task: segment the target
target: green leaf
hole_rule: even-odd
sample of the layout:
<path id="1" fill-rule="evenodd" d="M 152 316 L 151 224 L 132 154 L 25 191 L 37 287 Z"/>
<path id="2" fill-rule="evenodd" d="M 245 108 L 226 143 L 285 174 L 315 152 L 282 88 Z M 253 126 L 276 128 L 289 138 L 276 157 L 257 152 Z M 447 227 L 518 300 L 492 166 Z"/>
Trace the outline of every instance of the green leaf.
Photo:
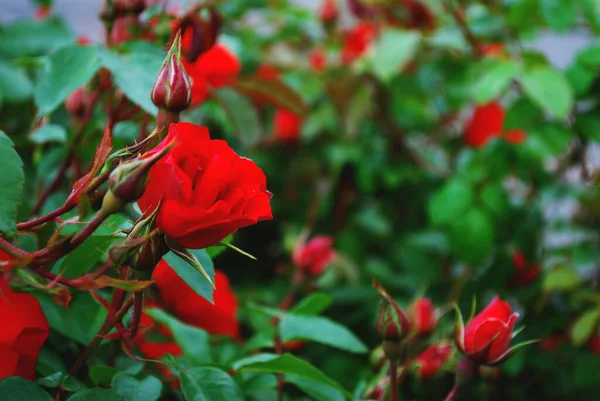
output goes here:
<path id="1" fill-rule="evenodd" d="M 83 390 L 77 393 L 70 397 L 67 401 L 124 401 L 124 399 L 113 392 L 109 390 L 105 389 L 97 388 L 89 389 Z"/>
<path id="2" fill-rule="evenodd" d="M 549 271 L 545 274 L 542 286 L 545 292 L 567 292 L 576 288 L 581 281 L 581 279 L 577 272 L 573 268 L 566 266 L 561 266 Z"/>
<path id="3" fill-rule="evenodd" d="M 397 29 L 384 29 L 377 42 L 374 46 L 369 56 L 370 66 L 374 74 L 384 82 L 388 82 L 401 71 L 414 56 L 417 50 L 421 38 L 420 34 L 414 31 L 408 31 Z"/>
<path id="4" fill-rule="evenodd" d="M 211 348 L 209 343 L 210 337 L 206 332 L 200 329 L 181 322 L 160 309 L 154 308 L 145 310 L 148 315 L 160 323 L 168 327 L 172 333 L 176 343 L 181 347 L 185 355 L 191 360 L 197 363 L 202 364 L 212 363 Z"/>
<path id="5" fill-rule="evenodd" d="M 19 377 L 8 377 L 0 380 L 0 401 L 53 401 L 52 397 L 36 384 L 26 379 Z"/>
<path id="6" fill-rule="evenodd" d="M 547 123 L 530 132 L 526 146 L 533 148 L 543 157 L 552 156 L 560 156 L 566 151 L 573 137 L 573 132 L 563 124 L 559 123 Z"/>
<path id="7" fill-rule="evenodd" d="M 16 232 L 16 227 L 17 209 L 22 199 L 24 180 L 23 164 L 19 156 L 13 146 L 13 141 L 0 130 L 0 172 L 0 188 L 2 188 L 2 196 L 0 196 L 0 232 L 4 233 L 8 236 L 13 236 Z"/>
<path id="8" fill-rule="evenodd" d="M 87 345 L 94 337 L 102 325 L 106 317 L 107 312 L 102 306 L 95 302 L 88 292 L 79 292 L 74 294 L 70 304 L 69 309 L 56 305 L 50 296 L 46 294 L 39 294 L 37 297 L 40 303 L 51 328 L 57 331 L 68 338 L 74 340 L 83 345 Z"/>
<path id="9" fill-rule="evenodd" d="M 296 315 L 313 316 L 318 315 L 329 307 L 333 303 L 333 299 L 330 295 L 320 292 L 316 292 L 318 293 L 313 293 L 304 298 L 293 307 L 288 312 Z"/>
<path id="10" fill-rule="evenodd" d="M 247 146 L 251 146 L 255 144 L 261 139 L 262 128 L 258 114 L 253 105 L 249 102 L 247 98 L 230 88 L 224 88 L 214 92 L 213 95 L 225 111 L 233 126 L 237 132 L 240 141 Z"/>
<path id="11" fill-rule="evenodd" d="M 600 33 L 600 26 L 599 11 L 600 5 L 597 0 L 579 0 L 578 2 L 584 16 L 596 34 Z"/>
<path id="12" fill-rule="evenodd" d="M 481 104 L 486 103 L 499 97 L 506 88 L 508 88 L 512 80 L 516 76 L 519 71 L 519 65 L 511 61 L 500 61 L 485 70 L 484 74 L 475 83 L 473 90 L 474 97 L 476 102 Z"/>
<path id="13" fill-rule="evenodd" d="M 213 259 L 217 256 L 223 253 L 227 248 L 225 245 L 215 245 L 204 249 L 204 250 L 210 259 Z M 231 244 L 233 239 L 233 234 L 231 234 L 219 243 L 227 244 Z"/>
<path id="14" fill-rule="evenodd" d="M 353 398 L 342 386 L 327 376 L 314 366 L 290 354 L 287 353 L 280 356 L 270 355 L 270 358 L 265 355 L 269 354 L 261 354 L 264 360 L 246 364 L 238 369 L 240 371 L 248 371 L 274 373 L 282 373 L 288 375 L 295 376 L 340 391 L 349 399 Z"/>
<path id="15" fill-rule="evenodd" d="M 65 128 L 59 125 L 51 124 L 47 124 L 32 132 L 29 136 L 30 141 L 37 144 L 42 144 L 54 142 L 64 144 L 67 139 L 67 133 Z"/>
<path id="16" fill-rule="evenodd" d="M 346 328 L 331 320 L 323 317 L 311 316 L 298 316 L 291 314 L 287 314 L 280 322 L 279 327 L 282 340 L 285 342 L 296 340 L 311 341 L 331 346 L 340 349 L 355 353 L 366 353 L 368 349 L 353 333 Z"/>
<path id="17" fill-rule="evenodd" d="M 199 295 L 213 303 L 213 287 L 198 270 L 193 267 L 187 262 L 171 251 L 164 256 L 163 258 L 167 263 L 186 283 L 191 288 Z M 214 270 L 213 263 L 204 250 L 194 250 L 189 252 L 194 254 L 213 283 L 214 281 Z"/>
<path id="18" fill-rule="evenodd" d="M 298 387 L 312 398 L 318 401 L 344 401 L 345 398 L 343 393 L 338 390 L 300 377 L 287 375 L 284 382 L 293 384 Z"/>
<path id="19" fill-rule="evenodd" d="M 181 385 L 186 401 L 245 401 L 242 393 L 236 382 L 225 372 L 219 369 L 212 367 L 202 367 L 193 369 L 188 372 L 182 372 L 181 377 Z"/>
<path id="20" fill-rule="evenodd" d="M 501 184 L 490 183 L 483 188 L 480 195 L 483 207 L 491 212 L 493 216 L 499 219 L 503 219 L 508 216 L 510 205 L 510 200 L 505 190 Z"/>
<path id="21" fill-rule="evenodd" d="M 573 345 L 578 347 L 584 345 L 593 334 L 598 326 L 600 319 L 600 309 L 592 309 L 594 310 L 589 310 L 582 314 L 575 322 L 572 327 L 571 332 L 571 338 Z"/>
<path id="22" fill-rule="evenodd" d="M 132 376 L 126 373 L 119 373 L 113 377 L 111 386 L 113 391 L 118 395 L 122 397 L 124 401 L 155 401 L 159 399 L 163 388 L 162 382 L 154 376 L 148 376 L 141 380 L 139 380 Z"/>
<path id="23" fill-rule="evenodd" d="M 540 0 L 541 13 L 547 23 L 556 31 L 562 32 L 573 25 L 577 22 L 577 8 L 576 1 L 564 1 L 560 2 L 555 0 Z"/>
<path id="24" fill-rule="evenodd" d="M 465 181 L 454 178 L 443 186 L 430 200 L 428 209 L 431 222 L 434 225 L 441 225 L 450 223 L 454 221 L 471 207 L 473 203 L 474 194 L 470 183 Z"/>
<path id="25" fill-rule="evenodd" d="M 449 236 L 451 250 L 456 257 L 468 263 L 472 263 L 476 264 L 482 262 L 493 249 L 495 236 L 493 223 L 487 213 L 477 208 L 472 208 L 459 217 L 451 224 Z"/>
<path id="26" fill-rule="evenodd" d="M 90 236 L 77 248 L 72 252 L 55 268 L 57 273 L 60 272 L 66 278 L 71 279 L 79 277 L 89 272 L 103 259 L 111 245 L 119 240 L 119 237 L 105 236 Z"/>
<path id="27" fill-rule="evenodd" d="M 42 386 L 52 388 L 56 388 L 60 385 L 65 391 L 74 392 L 87 388 L 74 377 L 68 375 L 62 372 L 57 372 L 53 374 L 39 379 L 38 379 L 37 383 Z"/>
<path id="28" fill-rule="evenodd" d="M 95 47 L 89 46 L 80 46 L 74 45 L 61 48 L 52 54 L 44 61 L 44 67 L 35 87 L 34 99 L 38 109 L 38 116 L 42 116 L 51 112 L 63 102 L 71 92 L 87 83 L 94 75 L 98 70 L 100 66 L 97 59 L 97 52 Z"/>
<path id="29" fill-rule="evenodd" d="M 2 93 L 4 100 L 8 103 L 15 103 L 27 100 L 33 95 L 33 84 L 23 69 L 15 67 L 5 62 L 0 62 L 0 93 Z"/>
<path id="30" fill-rule="evenodd" d="M 151 91 L 158 73 L 164 59 L 164 55 L 153 51 L 141 52 L 136 52 L 123 55 L 104 49 L 99 53 L 102 65 L 108 69 L 113 75 L 115 83 L 131 101 L 143 108 L 147 112 L 155 116 L 158 110 L 151 100 Z"/>
<path id="31" fill-rule="evenodd" d="M 109 386 L 114 376 L 115 376 L 121 372 L 113 367 L 102 364 L 97 364 L 89 367 L 89 376 L 93 383 L 97 386 L 101 385 L 104 386 Z"/>
<path id="32" fill-rule="evenodd" d="M 598 143 L 600 143 L 600 116 L 596 115 L 596 113 L 585 113 L 587 114 L 576 115 L 575 126 L 585 137 Z"/>
<path id="33" fill-rule="evenodd" d="M 35 55 L 43 55 L 53 50 L 74 42 L 74 37 L 62 19 L 56 18 L 49 18 L 42 21 L 18 21 L 6 26 L 0 32 L 0 54 L 7 55 L 11 57 L 19 57 Z"/>
<path id="34" fill-rule="evenodd" d="M 553 67 L 545 66 L 539 66 L 527 71 L 526 71 L 521 80 L 523 88 L 528 96 L 544 110 L 554 115 L 559 118 L 566 118 L 570 112 L 573 106 L 573 91 L 564 75 Z"/>

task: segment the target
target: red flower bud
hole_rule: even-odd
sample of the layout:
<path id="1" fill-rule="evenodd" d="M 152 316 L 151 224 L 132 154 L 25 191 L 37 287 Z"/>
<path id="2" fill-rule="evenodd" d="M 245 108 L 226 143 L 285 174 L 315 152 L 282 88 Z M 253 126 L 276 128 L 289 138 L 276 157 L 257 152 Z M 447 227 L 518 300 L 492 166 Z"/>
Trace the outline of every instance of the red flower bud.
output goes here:
<path id="1" fill-rule="evenodd" d="M 48 5 L 44 5 L 36 8 L 35 13 L 35 19 L 38 20 L 43 20 L 47 18 L 50 14 L 52 10 L 50 6 Z"/>
<path id="2" fill-rule="evenodd" d="M 327 61 L 327 57 L 325 52 L 320 48 L 316 48 L 310 53 L 309 58 L 309 62 L 311 67 L 315 72 L 319 72 L 323 71 L 326 67 Z"/>
<path id="3" fill-rule="evenodd" d="M 410 311 L 411 325 L 414 331 L 420 335 L 428 335 L 432 333 L 436 327 L 438 318 L 436 309 L 429 298 L 419 298 L 413 304 Z"/>
<path id="4" fill-rule="evenodd" d="M 424 380 L 431 378 L 446 363 L 452 352 L 452 347 L 449 345 L 431 345 L 422 352 L 416 359 L 416 363 L 418 367 L 418 375 Z"/>
<path id="5" fill-rule="evenodd" d="M 84 114 L 87 108 L 89 101 L 89 97 L 85 87 L 80 87 L 71 93 L 67 98 L 65 102 L 65 107 L 67 111 L 71 114 L 76 116 L 80 116 Z"/>
<path id="6" fill-rule="evenodd" d="M 455 338 L 458 348 L 469 358 L 475 362 L 481 364 L 498 364 L 510 355 L 509 349 L 513 335 L 513 330 L 519 314 L 513 312 L 507 301 L 501 301 L 497 295 L 490 304 L 470 321 L 465 327 L 457 327 Z"/>
<path id="7" fill-rule="evenodd" d="M 374 286 L 377 290 L 381 298 L 381 305 L 378 316 L 377 323 L 377 330 L 384 340 L 384 341 L 395 342 L 399 342 L 407 336 L 410 326 L 408 319 L 405 313 L 390 295 L 385 290 L 380 284 L 374 281 Z"/>
<path id="8" fill-rule="evenodd" d="M 337 5 L 336 0 L 323 0 L 323 3 L 322 3 L 318 13 L 320 19 L 325 23 L 330 23 L 334 22 L 337 18 L 339 14 L 339 10 Z"/>
<path id="9" fill-rule="evenodd" d="M 351 63 L 362 56 L 368 49 L 377 34 L 377 31 L 375 27 L 369 24 L 364 23 L 360 23 L 344 34 L 343 44 L 341 58 L 342 63 L 347 64 Z"/>
<path id="10" fill-rule="evenodd" d="M 137 16 L 131 15 L 124 15 L 116 18 L 112 27 L 110 35 L 110 44 L 117 45 L 129 41 L 133 40 L 133 34 L 139 27 L 139 21 Z"/>
<path id="11" fill-rule="evenodd" d="M 128 13 L 135 14 L 139 14 L 145 10 L 146 4 L 145 0 L 114 0 L 114 7 L 117 14 L 123 14 Z"/>
<path id="12" fill-rule="evenodd" d="M 302 122 L 301 117 L 291 111 L 281 108 L 276 110 L 274 117 L 273 127 L 276 138 L 281 141 L 286 142 L 288 141 L 293 142 L 298 140 L 300 136 Z"/>
<path id="13" fill-rule="evenodd" d="M 178 113 L 188 108 L 191 103 L 191 83 L 181 59 L 181 48 L 180 35 L 177 35 L 158 74 L 151 93 L 151 97 L 154 104 L 161 109 L 165 109 L 174 113 Z"/>
<path id="14" fill-rule="evenodd" d="M 333 240 L 331 237 L 321 236 L 314 237 L 310 241 L 306 242 L 306 236 L 301 236 L 298 241 L 292 255 L 292 259 L 295 266 L 304 271 L 309 275 L 316 276 L 322 274 L 328 264 L 336 257 L 336 253 L 332 248 Z"/>

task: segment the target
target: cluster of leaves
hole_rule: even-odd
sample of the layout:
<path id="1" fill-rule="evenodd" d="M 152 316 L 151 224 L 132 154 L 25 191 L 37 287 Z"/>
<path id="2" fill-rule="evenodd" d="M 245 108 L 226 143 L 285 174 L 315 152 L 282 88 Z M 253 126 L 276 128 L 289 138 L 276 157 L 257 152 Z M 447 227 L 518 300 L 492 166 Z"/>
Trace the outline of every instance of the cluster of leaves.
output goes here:
<path id="1" fill-rule="evenodd" d="M 317 14 L 286 1 L 234 0 L 215 4 L 225 22 L 220 40 L 239 56 L 244 68 L 235 86 L 216 90 L 211 98 L 181 118 L 210 128 L 211 135 L 226 140 L 266 171 L 275 220 L 236 233 L 236 245 L 258 257 L 258 263 L 218 247 L 193 252 L 212 279 L 213 263 L 228 274 L 243 306 L 238 317 L 243 326 L 244 344 L 214 337 L 157 309 L 148 312 L 154 320 L 169 328 L 184 354 L 158 362 L 130 358 L 115 342 L 105 342 L 87 370 L 74 378 L 66 372 L 99 330 L 107 311 L 87 293 L 74 293 L 67 310 L 26 268 L 18 273 L 39 300 L 53 331 L 39 356 L 37 384 L 17 377 L 0 381 L 0 394 L 8 399 L 51 400 L 50 392 L 59 387 L 71 394 L 69 401 L 186 399 L 191 400 L 274 400 L 283 374 L 288 399 L 325 401 L 360 398 L 369 384 L 379 378 L 367 355 L 381 343 L 375 329 L 378 298 L 370 283 L 375 277 L 404 305 L 424 292 L 440 306 L 455 301 L 466 311 L 475 297 L 482 303 L 498 293 L 520 310 L 525 337 L 546 339 L 541 346 L 526 347 L 502 367 L 502 375 L 463 396 L 474 399 L 552 400 L 575 396 L 592 400 L 600 389 L 600 357 L 591 345 L 600 335 L 600 251 L 598 240 L 600 192 L 596 181 L 600 122 L 598 99 L 599 44 L 590 39 L 563 71 L 530 44 L 544 31 L 600 33 L 600 5 L 591 0 L 427 1 L 436 25 L 420 30 L 384 24 L 366 52 L 350 65 L 340 60 L 346 21 L 323 25 Z M 102 45 L 81 46 L 62 20 L 52 17 L 37 21 L 18 21 L 0 28 L 0 128 L 8 135 L 0 135 L 0 232 L 28 252 L 45 247 L 56 227 L 53 222 L 39 232 L 17 235 L 16 223 L 32 213 L 44 214 L 61 207 L 72 186 L 53 182 L 66 159 L 74 166 L 90 165 L 108 115 L 98 109 L 81 133 L 62 103 L 72 91 L 96 79 L 102 67 L 110 72 L 115 85 L 142 112 L 113 126 L 114 148 L 130 146 L 158 111 L 149 96 L 164 55 L 164 41 L 132 41 L 108 48 Z M 319 291 L 308 294 L 286 312 L 276 307 L 289 291 L 292 269 L 290 255 L 296 239 L 304 228 L 334 237 L 338 258 L 315 283 Z M 52 270 L 68 279 L 84 275 L 99 265 L 111 245 L 122 239 L 117 230 L 131 227 L 134 210 L 113 215 L 79 249 L 57 262 Z M 476 107 L 492 101 L 503 103 L 506 113 L 502 128 L 524 130 L 526 139 L 516 144 L 497 138 L 478 148 L 469 147 L 463 139 L 467 121 Z M 274 106 L 294 111 L 303 121 L 298 141 L 281 142 L 273 134 Z M 403 383 L 403 391 L 414 399 L 441 399 L 453 384 L 450 371 L 438 375 L 440 386 L 427 386 L 415 377 Z M 167 254 L 170 265 L 202 296 L 212 300 L 212 287 L 184 261 Z M 524 281 L 513 257 L 518 252 L 540 275 Z M 316 72 L 307 61 L 315 48 L 325 53 L 327 67 Z M 264 81 L 255 71 L 264 65 L 278 69 L 280 78 Z M 165 368 L 179 376 L 180 390 L 160 381 Z M 280 352 L 279 345 L 296 341 L 307 342 L 301 351 Z M 436 337 L 450 337 L 452 319 L 443 319 Z M 89 204 L 62 216 L 87 218 Z M 146 10 L 148 20 L 160 14 L 160 6 Z M 54 187 L 43 204 L 37 205 L 43 190 Z M 501 45 L 500 55 L 490 55 L 487 46 Z M 75 225 L 66 225 L 62 235 L 81 230 Z"/>

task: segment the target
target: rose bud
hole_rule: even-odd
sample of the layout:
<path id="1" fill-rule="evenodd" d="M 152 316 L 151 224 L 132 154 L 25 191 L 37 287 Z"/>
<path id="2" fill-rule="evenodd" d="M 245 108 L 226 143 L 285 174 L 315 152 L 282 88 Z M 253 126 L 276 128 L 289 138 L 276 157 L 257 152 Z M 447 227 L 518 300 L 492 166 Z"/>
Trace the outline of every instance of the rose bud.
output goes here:
<path id="1" fill-rule="evenodd" d="M 410 311 L 410 320 L 413 331 L 420 335 L 425 336 L 431 334 L 436 327 L 438 318 L 436 309 L 429 298 L 419 298 L 412 304 Z"/>
<path id="2" fill-rule="evenodd" d="M 464 140 L 467 145 L 473 148 L 480 148 L 485 146 L 491 139 L 502 136 L 503 127 L 505 118 L 505 111 L 503 107 L 500 103 L 494 101 L 481 106 L 477 106 L 471 118 L 465 128 L 465 133 Z"/>
<path id="3" fill-rule="evenodd" d="M 40 351 L 49 334 L 49 325 L 38 300 L 30 294 L 14 292 L 4 280 L 0 277 L 0 318 L 3 323 L 3 329 L 0 333 L 0 379 L 12 376 L 20 376 L 30 380 L 35 380 L 37 362 Z"/>
<path id="4" fill-rule="evenodd" d="M 78 116 L 82 116 L 85 112 L 87 108 L 89 101 L 89 97 L 86 91 L 85 87 L 80 87 L 74 91 L 69 95 L 65 101 L 65 107 L 68 112 L 73 115 Z"/>
<path id="5" fill-rule="evenodd" d="M 136 15 L 141 13 L 145 10 L 146 6 L 145 0 L 114 0 L 114 5 L 115 11 L 119 14 L 123 14 L 127 13 L 136 14 Z"/>
<path id="6" fill-rule="evenodd" d="M 339 14 L 339 10 L 335 0 L 323 0 L 320 8 L 318 12 L 319 17 L 322 22 L 328 24 L 334 23 Z"/>
<path id="7" fill-rule="evenodd" d="M 139 27 L 139 22 L 137 17 L 132 15 L 126 15 L 124 16 L 120 16 L 116 18 L 112 26 L 110 34 L 110 44 L 117 45 L 132 40 L 133 36 L 132 32 L 135 32 Z"/>
<path id="8" fill-rule="evenodd" d="M 292 255 L 292 260 L 295 266 L 304 272 L 312 276 L 317 276 L 323 273 L 328 264 L 335 259 L 336 253 L 332 248 L 333 240 L 331 237 L 323 236 L 317 236 L 306 242 L 306 235 L 301 235 L 299 238 Z"/>
<path id="9" fill-rule="evenodd" d="M 154 104 L 161 109 L 165 109 L 174 113 L 178 113 L 188 108 L 191 103 L 191 82 L 181 60 L 181 44 L 180 35 L 178 34 L 175 39 L 159 72 L 151 92 L 151 97 Z"/>
<path id="10" fill-rule="evenodd" d="M 276 139 L 282 142 L 295 142 L 299 139 L 301 132 L 302 121 L 301 117 L 289 110 L 280 108 L 276 110 L 273 123 L 273 128 Z"/>
<path id="11" fill-rule="evenodd" d="M 378 282 L 374 281 L 374 286 L 380 295 L 381 303 L 377 321 L 377 330 L 384 340 L 384 341 L 395 342 L 399 342 L 405 338 L 408 335 L 410 326 L 409 321 L 405 313 L 400 307 Z M 384 347 L 384 351 L 389 358 L 389 356 L 385 346 Z"/>
<path id="12" fill-rule="evenodd" d="M 421 379 L 427 380 L 434 376 L 446 362 L 452 353 L 452 347 L 449 345 L 432 345 L 427 348 L 419 355 L 417 357 L 415 362 L 418 368 L 417 372 Z"/>
<path id="13" fill-rule="evenodd" d="M 519 349 L 524 346 L 539 341 L 535 340 L 524 342 L 509 348 L 513 337 L 513 330 L 519 314 L 513 312 L 507 301 L 501 301 L 497 295 L 488 306 L 471 320 L 465 328 L 460 310 L 457 309 L 457 318 L 455 330 L 455 339 L 458 349 L 475 363 L 493 366 L 504 362 Z"/>

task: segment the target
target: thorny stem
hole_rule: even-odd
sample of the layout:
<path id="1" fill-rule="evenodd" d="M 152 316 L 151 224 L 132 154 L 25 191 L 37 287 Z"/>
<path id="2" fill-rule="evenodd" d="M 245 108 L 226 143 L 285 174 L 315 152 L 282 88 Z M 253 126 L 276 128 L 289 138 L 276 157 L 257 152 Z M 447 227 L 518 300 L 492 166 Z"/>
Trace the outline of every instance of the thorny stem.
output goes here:
<path id="1" fill-rule="evenodd" d="M 390 394 L 391 396 L 390 401 L 399 401 L 398 392 L 399 383 L 398 382 L 398 364 L 396 360 L 390 360 L 390 368 L 389 372 L 390 376 Z"/>
<path id="2" fill-rule="evenodd" d="M 452 401 L 456 398 L 458 391 L 458 385 L 455 384 L 450 392 L 445 399 L 445 401 Z"/>
<path id="3" fill-rule="evenodd" d="M 17 224 L 17 230 L 22 231 L 29 230 L 35 227 L 46 223 L 67 212 L 71 210 L 75 207 L 75 204 L 72 205 L 68 203 L 64 204 L 55 210 L 45 215 L 41 216 L 29 221 Z"/>
<path id="4" fill-rule="evenodd" d="M 115 325 L 117 323 L 121 321 L 130 308 L 134 303 L 133 297 L 129 297 L 113 318 L 109 312 L 102 326 L 83 352 L 81 353 L 69 372 L 69 376 L 75 376 L 88 358 L 94 353 L 104 337 Z"/>
<path id="5" fill-rule="evenodd" d="M 0 250 L 1 250 L 13 257 L 17 258 L 21 258 L 28 254 L 24 251 L 23 250 L 4 239 L 4 238 L 0 237 Z"/>
<path id="6" fill-rule="evenodd" d="M 129 339 L 134 340 L 138 332 L 140 324 L 142 312 L 144 295 L 144 290 L 140 290 L 142 291 L 132 293 L 134 303 L 133 306 L 133 314 L 128 335 Z"/>
<path id="7" fill-rule="evenodd" d="M 79 129 L 75 135 L 67 154 L 54 178 L 47 188 L 42 192 L 33 208 L 32 209 L 30 214 L 33 215 L 37 214 L 42 207 L 49 196 L 56 191 L 64 180 L 64 176 L 74 157 L 77 149 L 77 145 L 83 136 L 83 134 L 92 116 L 93 111 L 100 96 L 99 92 L 96 92 L 92 97 L 88 107 L 80 123 Z"/>

